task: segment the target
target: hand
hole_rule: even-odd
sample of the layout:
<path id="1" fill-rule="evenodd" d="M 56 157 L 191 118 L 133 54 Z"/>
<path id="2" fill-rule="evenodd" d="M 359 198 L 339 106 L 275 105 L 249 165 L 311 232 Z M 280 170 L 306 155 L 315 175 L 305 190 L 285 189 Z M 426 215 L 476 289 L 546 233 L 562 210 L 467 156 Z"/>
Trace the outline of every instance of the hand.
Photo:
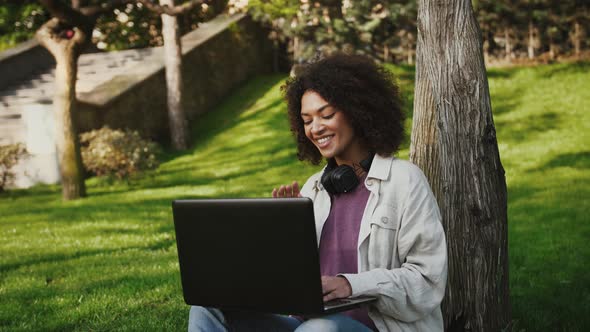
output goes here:
<path id="1" fill-rule="evenodd" d="M 343 277 L 339 276 L 335 277 L 323 276 L 321 277 L 322 283 L 323 295 L 324 295 L 323 299 L 324 303 L 334 299 L 346 298 L 352 296 L 352 290 L 350 285 L 347 279 Z"/>
<path id="2" fill-rule="evenodd" d="M 282 198 L 297 197 L 301 197 L 300 191 L 298 183 L 295 181 L 290 185 L 281 185 L 278 189 L 274 188 L 272 192 L 272 197 L 275 198 Z"/>

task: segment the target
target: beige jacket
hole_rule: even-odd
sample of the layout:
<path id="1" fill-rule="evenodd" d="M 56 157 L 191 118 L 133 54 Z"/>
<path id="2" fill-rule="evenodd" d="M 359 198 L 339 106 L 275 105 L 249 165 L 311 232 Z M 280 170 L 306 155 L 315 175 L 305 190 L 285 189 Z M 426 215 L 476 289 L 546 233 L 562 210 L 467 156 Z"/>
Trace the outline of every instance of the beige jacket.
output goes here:
<path id="1" fill-rule="evenodd" d="M 352 287 L 352 296 L 367 295 L 377 296 L 378 300 L 369 307 L 369 314 L 379 331 L 443 331 L 443 322 L 440 305 L 444 295 L 447 277 L 447 253 L 445 237 L 437 204 L 426 178 L 420 169 L 409 162 L 391 157 L 381 157 L 376 154 L 364 184 L 370 192 L 361 223 L 358 242 L 358 274 L 344 274 Z M 314 210 L 316 221 L 316 234 L 319 241 L 323 226 L 329 214 L 331 204 L 330 197 L 321 184 L 321 171 L 310 177 L 301 190 L 302 196 L 311 198 L 314 203 Z"/>

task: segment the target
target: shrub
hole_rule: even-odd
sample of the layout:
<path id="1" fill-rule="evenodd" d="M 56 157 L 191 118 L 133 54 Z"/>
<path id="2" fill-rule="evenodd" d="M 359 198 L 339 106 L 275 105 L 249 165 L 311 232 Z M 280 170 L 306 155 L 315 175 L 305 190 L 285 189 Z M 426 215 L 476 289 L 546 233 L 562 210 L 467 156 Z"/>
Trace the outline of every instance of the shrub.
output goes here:
<path id="1" fill-rule="evenodd" d="M 2 145 L 0 147 L 0 192 L 4 191 L 6 186 L 10 185 L 14 179 L 14 174 L 11 170 L 12 167 L 17 164 L 19 160 L 28 155 L 25 148 L 23 144 L 17 143 L 18 144 Z"/>
<path id="2" fill-rule="evenodd" d="M 113 130 L 106 126 L 103 128 L 80 134 L 81 150 L 83 163 L 86 170 L 98 176 L 108 176 L 115 177 L 119 179 L 128 179 L 146 170 L 151 170 L 160 166 L 156 156 L 159 154 L 160 150 L 157 144 L 147 140 L 142 139 L 137 131 L 125 130 Z"/>

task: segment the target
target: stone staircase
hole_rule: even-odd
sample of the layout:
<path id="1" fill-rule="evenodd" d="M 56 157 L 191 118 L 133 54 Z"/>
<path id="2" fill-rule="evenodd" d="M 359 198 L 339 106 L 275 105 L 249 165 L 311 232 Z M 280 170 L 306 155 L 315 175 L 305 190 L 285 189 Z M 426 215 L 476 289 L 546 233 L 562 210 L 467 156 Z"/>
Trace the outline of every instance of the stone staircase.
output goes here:
<path id="1" fill-rule="evenodd" d="M 47 68 L 33 71 L 29 78 L 15 82 L 0 90 L 0 145 L 19 143 L 24 143 L 30 156 L 26 160 L 15 167 L 16 179 L 14 186 L 19 187 L 28 187 L 36 183 L 56 183 L 59 179 L 56 153 L 54 148 L 52 97 L 53 99 L 55 68 Z M 132 71 L 144 61 L 162 57 L 162 49 L 158 47 L 143 49 L 101 53 L 85 54 L 79 58 L 76 88 L 78 99 L 83 95 L 91 93 L 94 88 L 110 81 L 113 77 Z"/>
<path id="2" fill-rule="evenodd" d="M 24 120 L 24 113 L 31 110 L 45 109 L 51 106 L 53 97 L 55 69 L 51 68 L 37 71 L 27 80 L 16 82 L 5 88 L 0 90 L 0 145 L 23 142 L 23 134 L 26 130 Z M 162 58 L 162 48 L 153 48 L 102 53 L 86 54 L 80 57 L 78 67 L 78 76 L 76 87 L 78 98 L 85 93 L 91 93 L 94 88 L 109 81 L 116 76 L 134 70 L 134 67 L 139 66 L 145 61 L 151 58 Z"/>
<path id="3" fill-rule="evenodd" d="M 0 145 L 19 143 L 25 144 L 29 156 L 13 169 L 16 174 L 15 187 L 28 187 L 37 183 L 55 183 L 59 181 L 58 165 L 55 148 L 53 108 L 52 101 L 55 88 L 55 63 L 51 55 L 34 41 L 30 41 L 0 53 Z M 163 48 L 152 48 L 84 54 L 79 57 L 76 87 L 77 99 L 80 103 L 79 116 L 85 119 L 79 130 L 89 130 L 109 123 L 113 126 L 139 127 L 140 133 L 163 132 L 166 127 Z M 189 64 L 184 68 L 188 86 L 193 87 L 192 91 L 186 93 L 190 116 L 206 110 L 214 99 L 219 99 L 248 76 L 267 66 L 266 54 L 267 46 L 266 33 L 258 28 L 243 14 L 229 16 L 221 15 L 210 21 L 200 24 L 199 28 L 182 37 L 182 54 Z M 233 76 L 226 79 L 217 75 L 221 71 L 212 69 L 220 65 L 219 58 L 228 57 Z M 147 122 L 145 115 L 149 112 L 158 112 L 155 124 Z M 234 31 L 241 31 L 238 36 Z"/>

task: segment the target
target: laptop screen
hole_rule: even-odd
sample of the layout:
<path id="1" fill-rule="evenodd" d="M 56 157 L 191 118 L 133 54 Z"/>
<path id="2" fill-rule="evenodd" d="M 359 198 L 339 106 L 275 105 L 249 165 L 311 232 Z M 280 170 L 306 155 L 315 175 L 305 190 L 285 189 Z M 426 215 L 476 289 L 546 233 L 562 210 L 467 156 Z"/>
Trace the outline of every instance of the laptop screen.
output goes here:
<path id="1" fill-rule="evenodd" d="M 184 299 L 187 304 L 230 309 L 296 314 L 309 314 L 321 312 L 323 307 L 318 254 L 312 201 L 307 198 L 265 198 L 261 199 L 230 199 L 178 200 L 173 202 L 173 212 Z"/>

